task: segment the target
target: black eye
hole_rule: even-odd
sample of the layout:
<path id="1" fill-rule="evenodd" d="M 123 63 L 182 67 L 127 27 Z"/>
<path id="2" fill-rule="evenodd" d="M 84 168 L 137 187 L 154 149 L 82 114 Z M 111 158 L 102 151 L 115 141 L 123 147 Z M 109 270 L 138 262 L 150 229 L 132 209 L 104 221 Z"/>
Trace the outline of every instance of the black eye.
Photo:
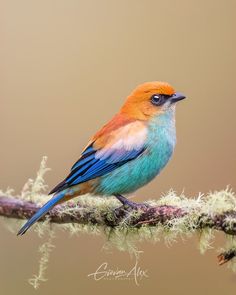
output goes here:
<path id="1" fill-rule="evenodd" d="M 151 103 L 157 106 L 159 106 L 165 103 L 170 96 L 169 95 L 159 94 L 155 94 L 151 96 Z"/>
<path id="2" fill-rule="evenodd" d="M 157 105 L 161 105 L 162 103 L 162 96 L 158 94 L 155 94 L 151 96 L 151 100 L 152 104 Z"/>

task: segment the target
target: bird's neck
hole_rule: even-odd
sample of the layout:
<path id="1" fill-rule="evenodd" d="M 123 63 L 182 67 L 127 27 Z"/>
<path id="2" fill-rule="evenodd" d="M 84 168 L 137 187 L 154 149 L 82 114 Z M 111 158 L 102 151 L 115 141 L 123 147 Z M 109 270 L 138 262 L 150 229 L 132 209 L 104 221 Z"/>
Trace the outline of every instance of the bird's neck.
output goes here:
<path id="1" fill-rule="evenodd" d="M 167 142 L 169 146 L 173 149 L 175 145 L 176 141 L 176 137 L 175 118 L 175 108 L 171 108 L 160 114 L 155 116 L 150 120 L 148 124 L 149 136 L 149 141 L 152 143 L 156 143 L 157 137 L 161 143 L 166 142 Z"/>
<path id="2" fill-rule="evenodd" d="M 174 127 L 175 129 L 175 105 L 164 112 L 160 114 L 155 115 L 150 121 L 151 124 L 153 124 L 164 127 L 168 127 L 169 128 Z"/>

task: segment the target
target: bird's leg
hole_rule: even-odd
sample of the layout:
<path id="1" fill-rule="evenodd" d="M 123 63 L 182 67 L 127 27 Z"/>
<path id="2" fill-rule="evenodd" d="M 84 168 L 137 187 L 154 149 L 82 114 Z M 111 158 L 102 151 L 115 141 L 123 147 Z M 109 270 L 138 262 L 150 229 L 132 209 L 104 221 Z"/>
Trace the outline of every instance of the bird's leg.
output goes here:
<path id="1" fill-rule="evenodd" d="M 124 207 L 128 209 L 132 209 L 136 210 L 140 209 L 144 210 L 148 208 L 149 206 L 148 204 L 140 203 L 136 203 L 129 200 L 123 196 L 119 194 L 115 194 L 114 196 L 122 203 Z"/>

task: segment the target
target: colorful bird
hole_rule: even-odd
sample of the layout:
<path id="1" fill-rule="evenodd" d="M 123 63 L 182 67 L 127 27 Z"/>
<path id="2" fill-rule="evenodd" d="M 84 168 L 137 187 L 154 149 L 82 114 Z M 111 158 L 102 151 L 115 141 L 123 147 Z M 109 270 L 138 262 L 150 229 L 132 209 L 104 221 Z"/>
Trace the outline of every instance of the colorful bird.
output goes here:
<path id="1" fill-rule="evenodd" d="M 148 82 L 140 85 L 128 96 L 126 101 L 119 111 L 104 127 L 94 135 L 82 152 L 79 159 L 72 167 L 69 175 L 52 190 L 49 194 L 54 194 L 52 198 L 30 218 L 17 234 L 22 235 L 37 221 L 58 203 L 64 202 L 74 197 L 88 193 L 92 195 L 107 196 L 114 196 L 122 203 L 127 206 L 138 207 L 139 204 L 130 201 L 121 195 L 133 192 L 150 182 L 163 168 L 168 162 L 173 152 L 176 142 L 175 119 L 175 107 L 177 102 L 185 98 L 183 94 L 176 92 L 168 83 L 156 81 L 154 82 Z"/>

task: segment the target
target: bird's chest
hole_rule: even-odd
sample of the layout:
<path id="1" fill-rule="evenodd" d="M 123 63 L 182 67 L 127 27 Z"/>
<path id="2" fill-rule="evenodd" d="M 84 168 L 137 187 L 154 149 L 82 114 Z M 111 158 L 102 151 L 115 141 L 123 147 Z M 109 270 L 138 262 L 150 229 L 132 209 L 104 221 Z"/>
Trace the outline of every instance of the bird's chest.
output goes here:
<path id="1" fill-rule="evenodd" d="M 120 183 L 119 191 L 123 193 L 128 193 L 134 191 L 139 188 L 143 186 L 149 182 L 157 175 L 158 175 L 168 162 L 173 152 L 175 144 L 175 130 L 172 130 L 172 128 L 163 128 L 160 126 L 154 126 L 152 131 L 149 129 L 145 152 L 139 157 L 135 160 L 131 161 L 122 167 L 116 175 L 116 181 Z"/>
<path id="2" fill-rule="evenodd" d="M 143 168 L 146 172 L 148 178 L 151 178 L 155 176 L 162 170 L 169 160 L 173 152 L 175 146 L 176 140 L 175 129 L 173 126 L 169 126 L 155 125 L 149 126 L 149 133 L 147 141 L 147 148 L 146 155 L 143 159 L 143 163 L 142 164 Z"/>

